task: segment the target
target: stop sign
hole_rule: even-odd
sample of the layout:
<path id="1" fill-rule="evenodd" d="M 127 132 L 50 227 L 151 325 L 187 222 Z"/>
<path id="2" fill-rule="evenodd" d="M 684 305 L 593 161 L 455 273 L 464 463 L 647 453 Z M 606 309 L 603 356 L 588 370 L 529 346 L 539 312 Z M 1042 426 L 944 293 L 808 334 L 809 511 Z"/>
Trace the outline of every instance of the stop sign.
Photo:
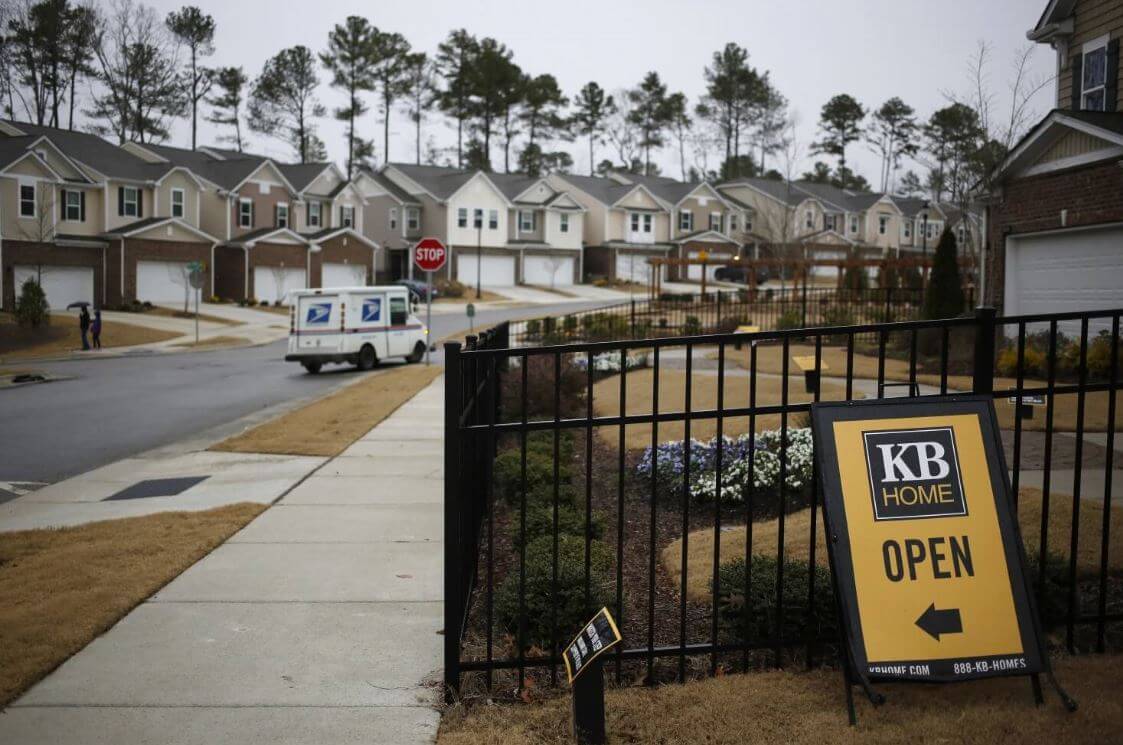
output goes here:
<path id="1" fill-rule="evenodd" d="M 443 243 L 435 238 L 428 237 L 422 239 L 416 244 L 414 252 L 414 262 L 422 270 L 431 272 L 439 270 L 445 265 L 447 258 L 447 250 Z"/>

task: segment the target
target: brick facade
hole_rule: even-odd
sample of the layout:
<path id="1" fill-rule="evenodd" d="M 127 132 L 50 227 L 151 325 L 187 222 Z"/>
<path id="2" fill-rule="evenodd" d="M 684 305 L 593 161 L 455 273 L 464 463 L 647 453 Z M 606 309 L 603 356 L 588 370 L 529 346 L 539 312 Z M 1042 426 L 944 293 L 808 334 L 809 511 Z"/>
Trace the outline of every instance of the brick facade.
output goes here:
<path id="1" fill-rule="evenodd" d="M 986 302 L 1001 309 L 1005 275 L 1005 236 L 1059 229 L 1123 222 L 1123 169 L 1115 159 L 1086 167 L 1012 180 L 1003 185 L 1002 193 L 987 207 L 988 241 Z"/>
<path id="2" fill-rule="evenodd" d="M 327 241 L 320 243 L 321 251 L 312 255 L 312 271 L 309 279 L 310 287 L 322 287 L 322 263 L 343 263 L 366 266 L 367 282 L 373 282 L 374 260 L 374 249 L 368 245 L 349 236 L 338 236 Z"/>
<path id="3" fill-rule="evenodd" d="M 257 297 L 255 288 L 254 273 L 255 267 L 281 267 L 308 270 L 308 246 L 302 245 L 257 243 L 249 251 L 249 280 L 248 284 L 250 297 Z"/>
<path id="4" fill-rule="evenodd" d="M 74 266 L 89 267 L 94 270 L 94 294 L 95 302 L 100 303 L 105 296 L 105 277 L 103 269 L 105 265 L 106 258 L 101 247 L 62 246 L 50 243 L 4 240 L 2 246 L 3 273 L 0 288 L 3 294 L 3 306 L 5 310 L 13 310 L 18 289 L 14 285 L 14 267 L 27 265 L 36 266 Z"/>
<path id="5" fill-rule="evenodd" d="M 120 239 L 110 240 L 107 250 L 107 303 L 110 307 L 125 301 L 137 299 L 137 263 L 141 261 L 183 262 L 199 261 L 210 267 L 211 261 L 211 244 L 203 242 L 196 243 L 177 241 L 163 241 L 139 238 L 125 238 L 124 243 L 124 262 L 122 268 L 121 253 L 122 243 Z M 202 293 L 202 298 L 209 298 L 214 294 L 211 285 L 211 272 L 207 271 Z M 124 286 L 122 293 L 122 269 Z"/>

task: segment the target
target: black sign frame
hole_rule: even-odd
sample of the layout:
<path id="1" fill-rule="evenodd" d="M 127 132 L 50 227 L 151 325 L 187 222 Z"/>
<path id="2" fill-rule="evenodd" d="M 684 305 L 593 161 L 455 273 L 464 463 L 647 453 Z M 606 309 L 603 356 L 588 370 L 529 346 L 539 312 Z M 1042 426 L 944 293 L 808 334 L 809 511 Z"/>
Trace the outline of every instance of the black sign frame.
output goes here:
<path id="1" fill-rule="evenodd" d="M 851 686 L 859 684 L 876 706 L 885 698 L 872 690 L 869 683 L 884 681 L 924 682 L 949 682 L 999 676 L 1030 676 L 1036 703 L 1043 703 L 1038 674 L 1045 674 L 1054 683 L 1034 592 L 1025 571 L 1026 557 L 1011 496 L 1012 491 L 992 397 L 985 395 L 956 395 L 840 402 L 822 402 L 810 406 L 816 465 L 819 471 L 819 497 L 826 533 L 831 574 L 838 604 L 843 672 L 851 724 L 856 723 Z M 850 539 L 842 497 L 841 475 L 833 428 L 834 422 L 873 419 L 885 420 L 956 414 L 974 415 L 978 417 L 1012 591 L 1026 668 L 1014 670 L 980 669 L 952 674 L 939 673 L 922 676 L 873 673 L 867 658 L 857 601 L 857 588 L 852 566 Z M 1058 692 L 1070 710 L 1075 710 L 1075 704 L 1058 686 Z M 950 658 L 942 662 L 953 665 L 959 660 Z"/>

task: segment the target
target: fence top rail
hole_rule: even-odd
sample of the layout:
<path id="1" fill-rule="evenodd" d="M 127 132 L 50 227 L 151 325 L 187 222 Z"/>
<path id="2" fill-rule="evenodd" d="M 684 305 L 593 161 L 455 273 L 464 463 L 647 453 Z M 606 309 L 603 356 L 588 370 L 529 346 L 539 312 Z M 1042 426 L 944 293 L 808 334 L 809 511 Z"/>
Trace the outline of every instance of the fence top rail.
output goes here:
<path id="1" fill-rule="evenodd" d="M 652 348 L 708 345 L 743 342 L 782 340 L 786 338 L 868 334 L 881 332 L 888 333 L 936 328 L 949 328 L 974 325 L 977 321 L 972 315 L 956 318 L 835 326 L 825 326 L 768 331 L 695 335 L 640 339 L 629 339 L 594 342 L 582 342 L 532 347 L 466 350 L 461 353 L 465 356 L 483 356 L 494 355 L 527 357 L 531 355 L 586 352 L 593 353 L 638 348 Z"/>
<path id="2" fill-rule="evenodd" d="M 1048 313 L 1011 316 L 1001 316 L 995 319 L 996 324 L 1005 325 L 1016 325 L 1022 323 L 1039 323 L 1055 321 L 1066 321 L 1101 318 L 1111 318 L 1123 316 L 1123 308 L 1086 311 L 1072 311 L 1060 313 Z"/>

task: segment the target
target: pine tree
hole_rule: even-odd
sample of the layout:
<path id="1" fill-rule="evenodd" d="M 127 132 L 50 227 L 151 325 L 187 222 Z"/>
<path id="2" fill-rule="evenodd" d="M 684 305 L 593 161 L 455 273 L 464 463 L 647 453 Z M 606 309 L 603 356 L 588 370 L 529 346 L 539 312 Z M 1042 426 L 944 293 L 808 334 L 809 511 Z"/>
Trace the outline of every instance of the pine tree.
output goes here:
<path id="1" fill-rule="evenodd" d="M 249 111 L 248 124 L 251 130 L 279 138 L 291 145 L 302 163 L 316 162 L 322 159 L 323 144 L 316 135 L 315 119 L 324 115 L 325 110 L 314 94 L 319 83 L 313 54 L 307 47 L 297 46 L 283 50 L 266 62 L 262 73 L 254 83 L 248 107 Z"/>
<path id="2" fill-rule="evenodd" d="M 965 308 L 965 297 L 961 283 L 957 258 L 957 243 L 951 228 L 945 228 L 936 249 L 924 303 L 924 319 L 937 319 L 954 317 L 963 313 Z"/>
<path id="3" fill-rule="evenodd" d="M 166 19 L 166 25 L 175 38 L 188 49 L 189 70 L 183 75 L 184 96 L 189 104 L 191 112 L 191 146 L 193 151 L 197 145 L 197 127 L 199 102 L 205 97 L 213 84 L 213 71 L 201 66 L 200 59 L 211 55 L 214 51 L 215 22 L 212 16 L 204 13 L 196 6 L 185 6 L 180 11 L 169 13 Z"/>
<path id="4" fill-rule="evenodd" d="M 331 85 L 344 91 L 347 96 L 347 105 L 332 111 L 336 119 L 346 123 L 348 152 L 346 163 L 347 177 L 351 178 L 356 163 L 364 153 L 370 152 L 371 146 L 356 134 L 356 120 L 366 112 L 367 108 L 361 97 L 361 93 L 373 91 L 375 86 L 374 68 L 375 38 L 379 32 L 363 17 L 352 15 L 341 25 L 337 24 L 329 34 L 327 50 L 319 55 L 320 61 L 332 75 Z"/>
<path id="5" fill-rule="evenodd" d="M 207 121 L 219 125 L 233 127 L 233 133 L 219 136 L 218 141 L 233 144 L 239 153 L 243 151 L 243 143 L 241 127 L 242 107 L 247 78 L 241 67 L 226 67 L 215 70 L 215 80 L 219 93 L 206 101 L 213 107 L 211 115 L 207 117 Z"/>
<path id="6" fill-rule="evenodd" d="M 615 102 L 611 94 L 606 96 L 605 92 L 594 80 L 584 86 L 575 100 L 576 111 L 573 117 L 573 122 L 577 128 L 577 132 L 588 137 L 589 145 L 590 175 L 595 175 L 596 160 L 594 151 L 596 142 L 603 140 L 604 121 L 616 110 Z"/>
<path id="7" fill-rule="evenodd" d="M 838 174 L 841 180 L 841 188 L 848 188 L 846 177 L 849 173 L 846 164 L 846 150 L 848 145 L 858 140 L 863 133 L 861 125 L 866 113 L 865 108 L 855 99 L 847 94 L 839 94 L 830 99 L 822 108 L 819 126 L 822 136 L 821 140 L 813 144 L 812 152 L 838 157 Z"/>

